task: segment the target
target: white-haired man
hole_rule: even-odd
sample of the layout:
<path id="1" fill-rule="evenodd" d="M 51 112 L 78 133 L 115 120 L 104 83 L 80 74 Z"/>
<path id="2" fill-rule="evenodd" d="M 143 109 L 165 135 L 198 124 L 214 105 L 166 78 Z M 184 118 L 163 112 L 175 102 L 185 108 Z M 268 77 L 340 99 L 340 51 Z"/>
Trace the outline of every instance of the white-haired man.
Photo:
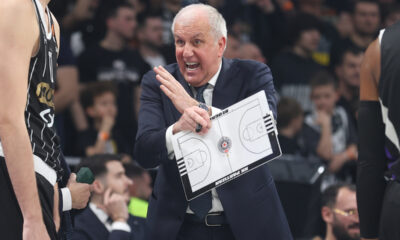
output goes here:
<path id="1" fill-rule="evenodd" d="M 198 133 L 204 135 L 212 127 L 209 118 L 212 112 L 225 108 L 261 90 L 265 90 L 271 110 L 276 114 L 276 102 L 271 72 L 267 66 L 258 62 L 243 60 L 229 60 L 222 57 L 227 41 L 227 33 L 225 20 L 214 8 L 201 4 L 193 4 L 184 8 L 176 15 L 172 27 L 175 42 L 177 63 L 164 67 L 157 67 L 143 77 L 142 84 L 141 107 L 139 114 L 139 129 L 135 151 L 139 162 L 146 167 L 160 166 L 149 205 L 148 214 L 147 239 L 161 240 L 168 239 L 219 239 L 253 240 L 264 239 L 292 239 L 288 225 L 271 176 L 266 166 L 259 168 L 189 202 L 186 200 L 180 179 L 171 142 L 172 135 L 182 131 L 196 131 L 197 123 L 203 127 Z"/>

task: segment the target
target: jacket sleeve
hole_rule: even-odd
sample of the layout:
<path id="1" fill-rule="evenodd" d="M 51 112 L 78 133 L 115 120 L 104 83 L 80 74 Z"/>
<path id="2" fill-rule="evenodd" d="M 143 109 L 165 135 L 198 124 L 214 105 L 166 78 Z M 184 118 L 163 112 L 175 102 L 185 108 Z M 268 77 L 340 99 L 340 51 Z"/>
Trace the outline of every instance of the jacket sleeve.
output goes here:
<path id="1" fill-rule="evenodd" d="M 273 77 L 270 69 L 267 65 L 263 64 L 257 63 L 255 69 L 251 71 L 253 74 L 253 78 L 250 84 L 248 91 L 247 96 L 250 96 L 260 91 L 260 90 L 264 90 L 267 98 L 270 110 L 272 111 L 275 119 L 277 118 L 277 102 L 276 93 L 273 81 Z"/>
<path id="2" fill-rule="evenodd" d="M 138 162 L 145 168 L 153 168 L 169 160 L 166 145 L 166 141 L 165 137 L 167 128 L 163 109 L 163 105 L 160 87 L 160 85 L 156 79 L 154 71 L 150 71 L 143 77 L 142 84 L 142 91 L 140 99 L 141 103 L 138 121 L 138 132 L 136 137 L 135 152 L 135 156 Z"/>

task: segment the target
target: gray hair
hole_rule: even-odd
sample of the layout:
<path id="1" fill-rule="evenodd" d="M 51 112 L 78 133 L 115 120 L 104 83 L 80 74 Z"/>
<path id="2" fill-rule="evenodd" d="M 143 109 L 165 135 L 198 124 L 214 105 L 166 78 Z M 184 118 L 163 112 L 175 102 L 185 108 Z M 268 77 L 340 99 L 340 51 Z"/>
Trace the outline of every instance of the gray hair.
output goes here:
<path id="1" fill-rule="evenodd" d="M 222 15 L 213 7 L 212 6 L 200 3 L 195 3 L 197 4 L 192 4 L 185 7 L 180 10 L 176 15 L 173 20 L 173 22 L 171 28 L 171 29 L 174 34 L 174 28 L 176 20 L 177 19 L 184 13 L 189 10 L 198 9 L 202 9 L 207 13 L 211 30 L 214 35 L 215 39 L 217 40 L 222 37 L 224 37 L 227 41 L 227 31 L 226 22 Z"/>

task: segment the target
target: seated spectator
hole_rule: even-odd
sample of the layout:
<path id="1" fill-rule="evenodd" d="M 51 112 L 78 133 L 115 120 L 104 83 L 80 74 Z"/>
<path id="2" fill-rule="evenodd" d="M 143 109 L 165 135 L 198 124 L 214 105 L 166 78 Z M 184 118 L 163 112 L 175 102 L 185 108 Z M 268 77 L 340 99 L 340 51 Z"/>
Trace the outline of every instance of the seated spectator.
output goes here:
<path id="1" fill-rule="evenodd" d="M 138 30 L 139 47 L 139 51 L 143 59 L 152 67 L 160 66 L 164 66 L 171 63 L 176 62 L 174 52 L 174 46 L 165 46 L 163 43 L 163 25 L 162 16 L 155 14 L 143 13 L 138 16 L 138 21 L 139 25 Z"/>
<path id="2" fill-rule="evenodd" d="M 111 83 L 105 82 L 101 82 L 99 83 L 92 83 L 87 85 L 87 86 L 81 95 L 81 101 L 85 112 L 90 121 L 90 125 L 88 129 L 80 132 L 77 143 L 77 147 L 80 153 L 88 156 L 105 153 L 126 153 L 129 151 L 129 147 L 119 133 L 114 127 L 117 111 L 116 101 L 117 93 L 115 87 Z"/>
<path id="3" fill-rule="evenodd" d="M 88 208 L 79 214 L 75 216 L 75 225 L 72 240 L 109 240 L 113 239 L 117 240 L 140 240 L 144 238 L 144 219 L 133 216 L 129 214 L 127 204 L 129 200 L 129 186 L 133 183 L 125 174 L 124 168 L 121 162 L 121 158 L 117 155 L 107 154 L 93 156 L 83 160 L 79 167 L 88 167 L 93 172 L 95 179 L 92 185 L 93 190 Z"/>
<path id="4" fill-rule="evenodd" d="M 359 240 L 360 238 L 359 219 L 356 198 L 356 189 L 354 185 L 344 184 L 337 184 L 331 186 L 325 190 L 322 196 L 322 204 L 321 213 L 323 220 L 326 224 L 326 231 L 325 240 Z"/>
<path id="5" fill-rule="evenodd" d="M 363 51 L 365 51 L 369 44 L 376 38 L 380 25 L 380 9 L 378 1 L 374 0 L 358 0 L 354 2 L 352 14 L 352 18 L 354 30 L 353 31 L 348 38 L 340 39 L 333 43 L 331 50 L 331 60 L 333 63 L 337 61 L 338 57 L 337 53 L 339 53 L 345 48 L 349 45 L 360 48 Z"/>
<path id="6" fill-rule="evenodd" d="M 336 176 L 329 176 L 323 184 L 323 188 L 328 185 L 336 181 L 337 176 L 343 180 L 352 181 L 354 178 L 357 155 L 356 138 L 355 130 L 346 112 L 342 107 L 336 106 L 336 102 L 338 99 L 337 89 L 334 78 L 327 72 L 320 72 L 315 75 L 310 82 L 311 88 L 311 97 L 314 107 L 311 113 L 305 116 L 304 127 L 302 133 L 306 147 L 309 152 L 313 152 L 323 160 L 326 164 L 330 173 L 336 173 Z"/>
<path id="7" fill-rule="evenodd" d="M 266 60 L 258 46 L 254 44 L 249 42 L 250 43 L 244 43 L 240 46 L 239 51 L 239 58 L 242 59 L 246 59 L 258 61 L 264 63 L 266 63 Z"/>
<path id="8" fill-rule="evenodd" d="M 274 82 L 277 89 L 281 96 L 294 98 L 302 105 L 303 110 L 307 111 L 311 110 L 310 91 L 309 82 L 313 74 L 323 69 L 324 68 L 312 60 L 312 55 L 319 45 L 320 37 L 320 27 L 318 18 L 307 14 L 299 14 L 291 20 L 289 25 L 288 32 L 289 49 L 279 55 L 273 60 L 271 68 L 274 78 Z"/>
<path id="9" fill-rule="evenodd" d="M 236 35 L 230 34 L 228 34 L 228 39 L 225 52 L 224 53 L 224 57 L 230 59 L 239 58 L 240 54 L 239 52 L 241 44 L 240 40 L 238 39 Z"/>
<path id="10" fill-rule="evenodd" d="M 281 98 L 278 104 L 277 109 L 278 113 L 277 126 L 279 132 L 278 137 L 280 143 L 281 149 L 283 154 L 304 154 L 304 151 L 302 151 L 302 144 L 299 138 L 299 132 L 301 131 L 303 123 L 303 111 L 300 105 L 296 100 L 289 98 Z"/>
<path id="11" fill-rule="evenodd" d="M 357 111 L 359 103 L 360 79 L 360 73 L 361 65 L 364 55 L 363 51 L 358 48 L 351 46 L 346 47 L 348 48 L 344 48 L 342 52 L 337 54 L 339 56 L 338 60 L 333 67 L 338 83 L 338 91 L 340 97 L 336 105 L 343 107 L 352 121 L 355 127 L 357 123 Z"/>
<path id="12" fill-rule="evenodd" d="M 118 88 L 118 95 L 117 102 L 118 112 L 115 126 L 119 131 L 123 138 L 125 143 L 130 145 L 130 153 L 132 153 L 137 127 L 137 113 L 139 109 L 140 83 L 143 74 L 150 70 L 150 68 L 137 51 L 128 49 L 127 45 L 128 41 L 134 37 L 134 33 L 136 26 L 135 12 L 131 5 L 124 3 L 114 3 L 115 6 L 109 9 L 106 19 L 106 34 L 99 44 L 94 44 L 83 53 L 78 59 L 78 63 L 81 82 L 85 84 L 89 82 L 104 81 L 112 81 L 114 85 Z"/>
<path id="13" fill-rule="evenodd" d="M 138 166 L 131 164 L 124 165 L 126 172 L 127 177 L 131 179 L 133 183 L 129 188 L 130 198 L 129 207 L 129 211 L 132 215 L 140 217 L 146 218 L 147 214 L 148 205 L 148 201 L 152 192 L 152 179 L 148 171 Z"/>

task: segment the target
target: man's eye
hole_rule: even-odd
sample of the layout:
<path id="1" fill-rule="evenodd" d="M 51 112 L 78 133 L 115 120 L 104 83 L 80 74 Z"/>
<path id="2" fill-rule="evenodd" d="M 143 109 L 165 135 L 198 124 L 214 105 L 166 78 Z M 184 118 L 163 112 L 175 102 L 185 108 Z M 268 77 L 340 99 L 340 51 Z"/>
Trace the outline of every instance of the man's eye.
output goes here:
<path id="1" fill-rule="evenodd" d="M 197 39 L 195 39 L 194 42 L 195 45 L 199 45 L 201 42 L 201 40 Z"/>

